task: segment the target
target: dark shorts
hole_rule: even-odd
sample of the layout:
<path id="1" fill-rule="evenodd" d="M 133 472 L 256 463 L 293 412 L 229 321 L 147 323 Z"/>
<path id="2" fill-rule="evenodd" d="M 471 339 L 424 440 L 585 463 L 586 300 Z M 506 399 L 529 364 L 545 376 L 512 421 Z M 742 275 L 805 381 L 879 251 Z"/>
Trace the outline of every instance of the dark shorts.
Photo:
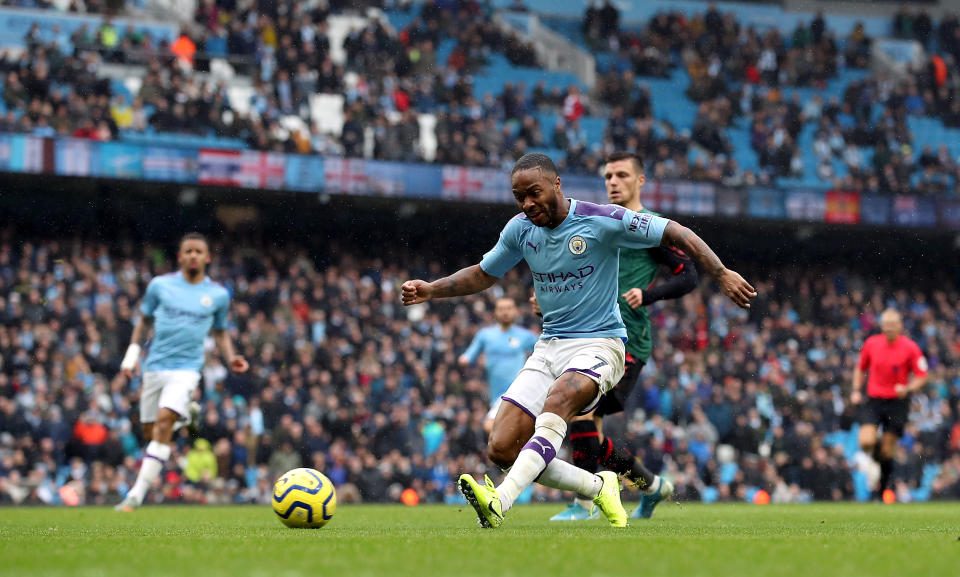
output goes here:
<path id="1" fill-rule="evenodd" d="M 632 356 L 626 361 L 624 375 L 617 385 L 600 400 L 595 411 L 595 415 L 600 417 L 619 413 L 623 411 L 627 400 L 632 393 L 642 370 L 646 362 L 636 360 Z"/>
<path id="2" fill-rule="evenodd" d="M 902 437 L 907 420 L 909 411 L 909 400 L 896 398 L 892 399 L 885 399 L 868 397 L 861 407 L 860 424 L 874 424 L 882 427 L 884 432 L 889 432 Z"/>

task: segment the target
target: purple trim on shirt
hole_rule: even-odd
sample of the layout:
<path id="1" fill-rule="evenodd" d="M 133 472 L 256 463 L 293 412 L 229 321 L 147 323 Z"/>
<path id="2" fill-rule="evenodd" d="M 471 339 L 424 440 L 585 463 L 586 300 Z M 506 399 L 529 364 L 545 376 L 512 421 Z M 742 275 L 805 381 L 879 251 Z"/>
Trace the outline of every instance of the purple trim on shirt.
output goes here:
<path id="1" fill-rule="evenodd" d="M 157 461 L 164 465 L 165 461 L 165 460 L 155 456 L 148 453 L 146 453 L 144 457 L 144 459 L 152 459 Z"/>
<path id="2" fill-rule="evenodd" d="M 627 209 L 613 205 L 600 205 L 578 200 L 573 214 L 585 216 L 601 216 L 611 218 L 621 221 Z"/>
<path id="3" fill-rule="evenodd" d="M 564 373 L 573 372 L 579 372 L 595 378 L 601 378 L 601 375 L 595 372 L 588 369 L 573 368 L 569 368 L 564 371 Z"/>
<path id="4" fill-rule="evenodd" d="M 536 416 L 532 412 L 517 401 L 511 398 L 505 396 L 501 396 L 501 399 L 511 403 L 518 407 L 535 420 Z"/>
<path id="5" fill-rule="evenodd" d="M 522 450 L 533 450 L 542 457 L 546 466 L 556 457 L 556 450 L 552 444 L 542 436 L 535 436 L 526 443 Z"/>

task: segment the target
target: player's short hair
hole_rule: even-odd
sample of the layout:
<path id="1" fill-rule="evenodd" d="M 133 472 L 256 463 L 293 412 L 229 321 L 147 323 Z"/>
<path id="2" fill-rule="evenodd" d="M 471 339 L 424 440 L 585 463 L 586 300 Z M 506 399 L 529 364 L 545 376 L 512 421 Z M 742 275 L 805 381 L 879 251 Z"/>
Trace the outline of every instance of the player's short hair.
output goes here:
<path id="1" fill-rule="evenodd" d="M 616 151 L 607 156 L 603 164 L 625 160 L 631 160 L 638 174 L 642 174 L 644 170 L 644 163 L 642 157 L 637 153 L 625 151 Z"/>
<path id="2" fill-rule="evenodd" d="M 209 248 L 209 242 L 206 237 L 202 234 L 198 232 L 190 232 L 182 236 L 178 244 L 178 251 L 182 249 L 183 245 L 186 241 L 193 240 L 198 240 L 203 242 Z"/>
<path id="3" fill-rule="evenodd" d="M 544 173 L 548 173 L 554 177 L 558 175 L 558 171 L 555 164 L 549 156 L 541 153 L 529 153 L 524 155 L 514 163 L 511 173 L 511 177 L 518 172 L 529 169 L 538 168 Z"/>

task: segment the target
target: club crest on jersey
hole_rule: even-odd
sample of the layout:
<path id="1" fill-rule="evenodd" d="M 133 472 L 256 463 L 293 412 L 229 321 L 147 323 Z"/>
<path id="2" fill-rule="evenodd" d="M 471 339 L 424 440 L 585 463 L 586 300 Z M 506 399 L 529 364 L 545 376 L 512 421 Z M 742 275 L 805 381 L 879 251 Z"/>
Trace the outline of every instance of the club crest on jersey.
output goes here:
<path id="1" fill-rule="evenodd" d="M 575 235 L 569 240 L 568 244 L 568 248 L 572 254 L 577 255 L 581 255 L 586 251 L 587 247 L 587 242 L 583 237 L 579 235 Z"/>
<path id="2" fill-rule="evenodd" d="M 213 302 L 212 298 L 208 295 L 204 295 L 201 299 L 201 305 L 208 308 L 212 306 Z"/>

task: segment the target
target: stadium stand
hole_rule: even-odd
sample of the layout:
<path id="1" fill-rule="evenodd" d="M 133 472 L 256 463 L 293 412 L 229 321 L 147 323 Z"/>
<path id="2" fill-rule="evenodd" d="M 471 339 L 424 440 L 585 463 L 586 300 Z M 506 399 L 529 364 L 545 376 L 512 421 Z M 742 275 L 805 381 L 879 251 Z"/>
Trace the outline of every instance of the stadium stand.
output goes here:
<path id="1" fill-rule="evenodd" d="M 192 142 L 202 146 L 372 157 L 385 160 L 426 161 L 476 166 L 504 166 L 527 151 L 543 151 L 559 159 L 565 171 L 592 173 L 605 152 L 623 147 L 644 150 L 656 177 L 888 193 L 953 191 L 956 184 L 960 109 L 952 96 L 958 48 L 955 41 L 956 17 L 948 15 L 935 22 L 924 13 L 899 12 L 893 22 L 857 21 L 819 14 L 809 19 L 787 18 L 780 28 L 757 25 L 722 7 L 693 12 L 659 10 L 641 22 L 622 23 L 615 6 L 586 11 L 582 24 L 548 13 L 542 20 L 573 42 L 595 51 L 599 79 L 592 90 L 572 73 L 535 69 L 535 48 L 513 24 L 498 26 L 489 8 L 476 3 L 457 5 L 431 1 L 371 18 L 344 16 L 342 7 L 284 2 L 261 14 L 229 3 L 200 2 L 192 26 L 160 40 L 130 24 L 116 25 L 108 18 L 65 35 L 34 27 L 23 38 L 24 52 L 8 54 L 4 61 L 3 129 L 44 135 L 61 134 L 149 143 Z M 891 37 L 909 36 L 930 54 L 902 75 L 870 70 L 875 34 L 887 28 Z M 165 138 L 165 133 L 189 133 L 204 140 Z M 124 64 L 106 75 L 104 63 Z M 335 98 L 325 109 L 321 97 Z"/>
<path id="2" fill-rule="evenodd" d="M 629 21 L 612 13 L 550 17 L 531 2 L 532 13 L 572 43 L 595 51 L 599 76 L 592 90 L 577 74 L 537 69 L 535 47 L 520 31 L 499 27 L 486 5 L 432 1 L 368 18 L 334 1 L 313 9 L 285 0 L 260 13 L 220 0 L 199 2 L 192 24 L 146 29 L 106 18 L 68 32 L 37 25 L 0 57 L 0 132 L 194 149 L 249 150 L 503 169 L 525 152 L 543 151 L 559 159 L 565 172 L 594 174 L 602 155 L 616 148 L 642 151 L 651 182 L 684 179 L 740 189 L 757 185 L 955 198 L 958 173 L 957 19 L 949 15 L 934 22 L 906 11 L 884 25 L 828 16 L 785 19 L 785 29 L 753 27 L 728 11 L 659 11 Z M 204 369 L 204 444 L 180 435 L 173 466 L 153 496 L 165 502 L 263 502 L 276 473 L 301 464 L 318 466 L 338 485 L 342 500 L 393 501 L 409 486 L 426 502 L 455 502 L 452 476 L 463 470 L 484 470 L 482 419 L 488 403 L 479 371 L 460 372 L 454 361 L 478 328 L 489 322 L 493 294 L 437 306 L 421 317 L 397 306 L 396 285 L 412 273 L 436 276 L 466 253 L 376 258 L 344 243 L 281 250 L 265 239 L 216 237 L 217 256 L 210 275 L 227 285 L 236 300 L 232 332 L 254 367 L 248 377 L 231 376 L 213 355 Z M 955 275 L 918 284 L 908 277 L 871 281 L 889 271 L 889 263 L 830 262 L 819 267 L 781 254 L 753 272 L 763 296 L 749 314 L 729 308 L 709 285 L 678 302 L 658 304 L 653 312 L 659 345 L 628 416 L 609 425 L 653 470 L 667 472 L 685 499 L 743 500 L 762 487 L 778 502 L 865 498 L 865 480 L 851 468 L 857 430 L 842 394 L 857 346 L 876 326 L 876 315 L 889 304 L 906 312 L 908 332 L 925 347 L 933 369 L 930 387 L 915 399 L 895 472 L 900 499 L 960 498 L 960 292 Z M 137 384 L 127 389 L 115 376 L 137 301 L 151 276 L 171 269 L 160 223 L 146 222 L 137 243 L 117 236 L 21 234 L 5 220 L 0 245 L 0 502 L 59 503 L 67 485 L 89 503 L 116 502 L 132 481 L 142 442 L 136 417 Z M 872 73 L 866 57 L 885 30 L 931 51 L 921 67 L 894 78 Z M 520 274 L 502 289 L 522 302 L 528 291 Z M 434 251 L 453 234 L 445 229 L 429 238 Z M 86 3 L 91 12 L 116 12 L 101 3 Z M 906 226 L 929 223 L 883 216 Z M 907 271 L 919 265 L 900 255 Z M 538 498 L 561 498 L 541 489 Z"/>
<path id="3" fill-rule="evenodd" d="M 276 245 L 223 237 L 215 240 L 216 257 L 209 272 L 234 294 L 231 333 L 253 367 L 247 375 L 230 375 L 214 354 L 203 368 L 204 448 L 183 432 L 157 501 L 220 503 L 265 501 L 275 474 L 304 463 L 327 472 L 344 500 L 396 501 L 402 488 L 413 487 L 425 502 L 456 502 L 451 475 L 461 470 L 485 470 L 483 420 L 488 401 L 480 369 L 460 370 L 455 361 L 478 329 L 492 321 L 492 300 L 502 293 L 524 301 L 529 289 L 524 274 L 512 273 L 497 291 L 416 310 L 399 307 L 397 285 L 411 275 L 434 276 L 457 265 L 465 253 L 445 252 L 428 232 L 422 241 L 434 254 L 390 250 L 381 257 L 370 257 L 363 245 Z M 734 308 L 708 284 L 680 301 L 654 306 L 655 352 L 624 418 L 612 420 L 607 432 L 624 440 L 650 468 L 672 476 L 684 500 L 749 500 L 756 489 L 765 488 L 777 502 L 863 498 L 864 478 L 851 467 L 857 431 L 843 393 L 860 342 L 876 328 L 879 309 L 893 305 L 906 313 L 908 333 L 923 346 L 931 363 L 931 384 L 914 400 L 895 475 L 901 500 L 957 497 L 956 468 L 960 432 L 959 293 L 949 275 L 904 286 L 907 271 L 876 283 L 883 264 L 874 258 L 842 268 L 809 263 L 818 253 L 809 250 L 787 261 L 770 255 L 743 261 L 762 296 L 749 312 Z M 5 228 L 0 249 L 0 501 L 58 504 L 60 488 L 68 484 L 87 504 L 116 502 L 132 481 L 140 451 L 136 383 L 128 388 L 116 371 L 130 333 L 134 307 L 152 275 L 168 271 L 172 263 L 163 244 L 134 242 L 131 238 L 25 238 Z M 211 460 L 192 451 L 212 451 L 217 466 L 188 471 L 189 462 Z M 536 320 L 524 306 L 523 323 L 536 329 Z M 536 498 L 559 498 L 554 492 L 538 491 Z M 402 233 L 386 227 L 384 238 Z"/>

